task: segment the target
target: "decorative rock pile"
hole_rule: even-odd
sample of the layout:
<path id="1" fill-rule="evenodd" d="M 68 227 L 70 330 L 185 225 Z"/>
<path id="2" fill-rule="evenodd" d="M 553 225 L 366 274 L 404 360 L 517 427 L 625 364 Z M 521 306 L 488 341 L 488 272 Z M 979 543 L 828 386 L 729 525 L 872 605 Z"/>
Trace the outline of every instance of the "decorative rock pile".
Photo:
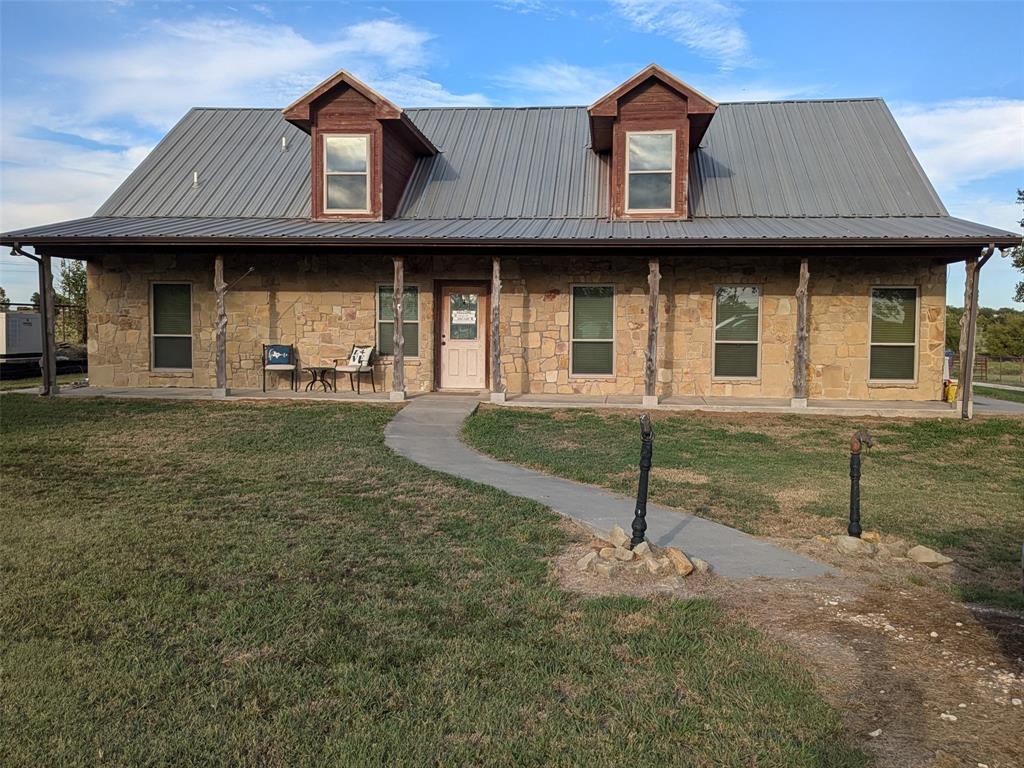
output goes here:
<path id="1" fill-rule="evenodd" d="M 705 574 L 711 571 L 711 565 L 698 558 L 689 558 L 679 549 L 672 547 L 655 547 L 645 541 L 630 550 L 630 538 L 621 527 L 617 526 L 606 536 L 593 539 L 590 544 L 590 551 L 577 561 L 577 569 L 581 572 L 591 573 L 604 578 L 632 573 L 648 574 L 655 576 L 675 576 L 685 577 L 694 573 Z"/>
<path id="2" fill-rule="evenodd" d="M 860 538 L 840 535 L 834 536 L 830 540 L 842 555 L 874 557 L 879 554 L 893 558 L 902 558 L 934 568 L 953 563 L 953 559 L 922 545 L 911 546 L 899 540 L 883 541 L 880 533 L 872 531 L 862 533 Z M 819 537 L 828 543 L 829 539 Z"/>

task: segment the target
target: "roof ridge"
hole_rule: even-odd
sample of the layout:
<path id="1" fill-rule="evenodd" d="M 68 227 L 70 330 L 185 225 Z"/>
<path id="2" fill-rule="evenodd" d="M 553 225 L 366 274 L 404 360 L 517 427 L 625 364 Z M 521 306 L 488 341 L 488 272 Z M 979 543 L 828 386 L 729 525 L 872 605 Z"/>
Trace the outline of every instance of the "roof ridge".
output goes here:
<path id="1" fill-rule="evenodd" d="M 581 110 L 589 109 L 586 105 L 576 104 L 564 104 L 562 105 L 464 105 L 408 107 L 403 111 L 449 111 L 460 110 L 483 111 L 512 111 L 572 109 Z M 835 97 L 727 101 L 719 102 L 719 106 L 754 105 L 800 103 L 836 103 L 859 102 L 884 102 L 884 97 L 873 96 L 869 97 Z M 195 111 L 250 111 L 283 112 L 279 107 L 242 107 L 194 106 L 189 109 Z"/>

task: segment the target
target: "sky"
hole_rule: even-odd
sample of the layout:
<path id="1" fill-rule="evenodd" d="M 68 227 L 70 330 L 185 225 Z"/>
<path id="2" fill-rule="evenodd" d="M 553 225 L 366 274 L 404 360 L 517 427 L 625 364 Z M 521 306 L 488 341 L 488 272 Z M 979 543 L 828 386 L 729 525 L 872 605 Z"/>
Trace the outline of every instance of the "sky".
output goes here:
<path id="1" fill-rule="evenodd" d="M 0 232 L 91 215 L 190 106 L 284 106 L 338 69 L 346 68 L 402 106 L 587 104 L 653 61 L 718 101 L 883 96 L 951 214 L 1016 232 L 1024 210 L 1014 203 L 1024 175 L 1024 2 L 732 2 L 728 0 L 620 0 L 568 3 L 527 0 L 356 3 L 352 2 L 11 2 L 0 0 Z M 981 305 L 1011 307 L 1014 284 L 1024 277 L 997 253 L 982 272 Z M 27 301 L 37 285 L 33 263 L 0 254 L 0 283 L 13 301 Z M 948 303 L 963 305 L 963 266 L 953 265 L 949 273 Z"/>

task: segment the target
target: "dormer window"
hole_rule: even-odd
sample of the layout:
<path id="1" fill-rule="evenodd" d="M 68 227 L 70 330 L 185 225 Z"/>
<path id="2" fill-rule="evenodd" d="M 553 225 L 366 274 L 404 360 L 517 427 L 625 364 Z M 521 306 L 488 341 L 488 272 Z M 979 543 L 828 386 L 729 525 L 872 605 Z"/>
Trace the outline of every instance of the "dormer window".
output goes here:
<path id="1" fill-rule="evenodd" d="M 371 209 L 369 175 L 370 139 L 369 135 L 325 135 L 323 139 L 324 153 L 324 210 L 328 213 L 368 213 Z"/>
<path id="2" fill-rule="evenodd" d="M 626 174 L 627 178 L 626 201 L 626 211 L 630 213 L 639 212 L 648 213 L 661 212 L 670 213 L 675 211 L 674 189 L 675 163 L 675 131 L 657 132 L 626 132 L 627 143 Z"/>

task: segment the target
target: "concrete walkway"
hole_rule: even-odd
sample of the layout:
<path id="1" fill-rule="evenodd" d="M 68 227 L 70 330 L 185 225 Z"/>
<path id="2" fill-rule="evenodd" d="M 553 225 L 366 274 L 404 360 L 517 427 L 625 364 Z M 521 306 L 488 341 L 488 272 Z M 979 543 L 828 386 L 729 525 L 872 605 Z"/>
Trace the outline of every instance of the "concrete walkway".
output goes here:
<path id="1" fill-rule="evenodd" d="M 501 489 L 513 495 L 537 501 L 600 532 L 606 532 L 617 524 L 628 530 L 636 501 L 596 487 L 548 475 L 486 457 L 462 443 L 458 436 L 462 423 L 478 406 L 478 398 L 443 395 L 426 395 L 410 401 L 388 425 L 385 432 L 385 444 L 397 453 L 428 468 Z M 718 573 L 731 578 L 800 578 L 821 576 L 832 571 L 826 566 L 723 525 L 653 504 L 648 504 L 648 538 L 657 545 L 678 547 L 688 554 L 708 561 Z"/>

